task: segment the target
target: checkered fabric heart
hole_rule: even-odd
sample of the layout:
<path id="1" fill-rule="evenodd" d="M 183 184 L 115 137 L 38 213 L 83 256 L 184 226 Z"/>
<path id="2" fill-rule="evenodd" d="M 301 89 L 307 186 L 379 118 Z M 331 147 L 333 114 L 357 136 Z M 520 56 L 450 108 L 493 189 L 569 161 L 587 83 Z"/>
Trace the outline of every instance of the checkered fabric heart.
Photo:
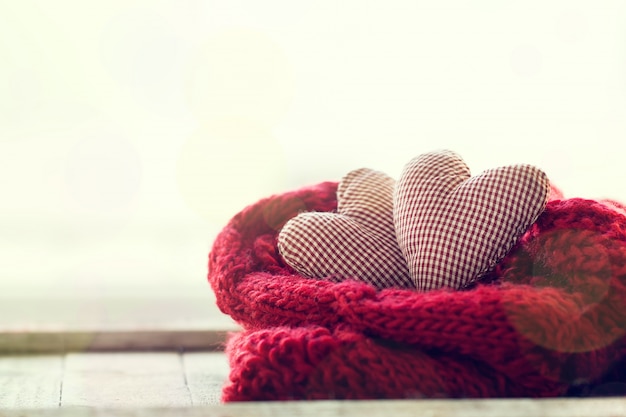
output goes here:
<path id="1" fill-rule="evenodd" d="M 281 230 L 278 236 L 278 249 L 285 262 L 301 274 L 308 277 L 341 280 L 350 278 L 365 281 L 379 288 L 395 287 L 404 288 L 414 287 L 404 258 L 396 240 L 393 219 L 393 196 L 395 181 L 383 173 L 365 168 L 350 172 L 341 181 L 337 190 L 337 213 L 311 212 L 302 213 L 288 221 Z"/>
<path id="2" fill-rule="evenodd" d="M 488 170 L 477 176 L 472 177 L 467 166 L 458 155 L 450 151 L 440 151 L 425 154 L 414 159 L 406 165 L 397 184 L 394 196 L 394 222 L 399 245 L 409 266 L 410 273 L 418 290 L 425 291 L 441 288 L 461 289 L 482 276 L 501 260 L 545 208 L 550 188 L 547 177 L 541 170 L 529 165 L 515 165 Z"/>

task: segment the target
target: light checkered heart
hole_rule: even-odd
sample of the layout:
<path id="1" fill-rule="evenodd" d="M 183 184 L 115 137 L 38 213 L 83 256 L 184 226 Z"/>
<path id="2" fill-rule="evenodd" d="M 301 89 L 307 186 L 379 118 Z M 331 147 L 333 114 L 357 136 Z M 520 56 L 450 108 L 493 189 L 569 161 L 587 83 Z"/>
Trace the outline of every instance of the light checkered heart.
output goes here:
<path id="1" fill-rule="evenodd" d="M 479 175 L 472 177 L 467 166 L 458 155 L 450 151 L 440 151 L 425 154 L 414 159 L 406 165 L 397 184 L 394 196 L 394 223 L 399 245 L 407 261 L 411 275 L 418 290 L 425 291 L 442 288 L 461 289 L 481 277 L 500 261 L 545 208 L 550 188 L 546 175 L 538 168 L 528 165 L 515 165 L 488 170 Z"/>
<path id="2" fill-rule="evenodd" d="M 396 240 L 393 219 L 393 196 L 395 181 L 383 173 L 365 168 L 350 172 L 340 182 L 337 192 L 337 213 L 311 212 L 302 213 L 288 221 L 278 234 L 278 249 L 285 262 L 304 276 L 315 278 L 325 278 L 334 280 L 357 279 L 367 282 L 379 288 L 396 287 L 405 288 L 413 286 L 406 262 Z"/>

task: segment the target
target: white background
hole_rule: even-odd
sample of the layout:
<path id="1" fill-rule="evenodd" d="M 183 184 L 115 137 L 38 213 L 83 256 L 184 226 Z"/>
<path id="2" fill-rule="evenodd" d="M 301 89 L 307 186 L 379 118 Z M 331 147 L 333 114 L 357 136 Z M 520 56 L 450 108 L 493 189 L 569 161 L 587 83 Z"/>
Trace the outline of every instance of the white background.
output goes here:
<path id="1" fill-rule="evenodd" d="M 336 1 L 250 0 L 204 1 L 157 0 L 141 1 L 0 0 L 0 295 L 5 296 L 125 296 L 184 297 L 211 292 L 205 278 L 207 252 L 216 233 L 242 207 L 268 195 L 326 180 L 338 180 L 351 169 L 370 166 L 396 177 L 411 157 L 434 149 L 449 148 L 461 154 L 473 171 L 519 162 L 538 164 L 569 197 L 626 199 L 624 167 L 626 128 L 626 13 L 625 1 L 380 0 Z"/>

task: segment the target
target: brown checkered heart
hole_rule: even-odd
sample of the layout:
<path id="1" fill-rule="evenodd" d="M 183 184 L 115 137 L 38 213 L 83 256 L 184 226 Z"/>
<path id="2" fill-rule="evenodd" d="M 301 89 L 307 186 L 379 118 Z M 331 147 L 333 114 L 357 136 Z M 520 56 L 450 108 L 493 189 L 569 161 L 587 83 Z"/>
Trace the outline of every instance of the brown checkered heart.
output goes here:
<path id="1" fill-rule="evenodd" d="M 544 210 L 550 188 L 547 177 L 541 170 L 529 165 L 515 165 L 488 170 L 479 175 L 472 177 L 467 166 L 458 155 L 450 151 L 441 151 L 425 154 L 414 159 L 405 166 L 397 185 L 394 196 L 394 222 L 399 245 L 407 261 L 411 275 L 418 290 L 425 291 L 441 288 L 461 289 L 482 276 L 504 257 L 519 238 Z"/>
<path id="2" fill-rule="evenodd" d="M 383 173 L 368 169 L 360 169 L 351 172 L 342 179 L 337 190 L 337 213 L 311 212 L 302 213 L 288 221 L 281 230 L 278 236 L 278 249 L 285 262 L 301 274 L 308 277 L 340 280 L 350 278 L 357 279 L 370 283 L 379 288 L 396 287 L 414 287 L 404 258 L 396 240 L 393 219 L 393 196 L 395 181 Z"/>

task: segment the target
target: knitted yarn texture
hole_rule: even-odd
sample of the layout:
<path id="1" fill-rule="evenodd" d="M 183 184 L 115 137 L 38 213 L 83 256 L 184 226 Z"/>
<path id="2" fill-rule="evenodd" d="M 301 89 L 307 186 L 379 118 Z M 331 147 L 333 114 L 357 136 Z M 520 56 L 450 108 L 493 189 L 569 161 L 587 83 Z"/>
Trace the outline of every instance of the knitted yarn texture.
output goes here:
<path id="1" fill-rule="evenodd" d="M 210 252 L 208 278 L 221 311 L 229 315 L 245 329 L 229 339 L 226 349 L 231 371 L 221 399 L 227 401 L 308 399 L 545 397 L 626 394 L 626 212 L 619 202 L 578 199 L 558 199 L 548 202 L 545 210 L 502 261 L 482 280 L 464 291 L 438 290 L 422 293 L 407 289 L 377 289 L 366 283 L 349 280 L 340 282 L 332 276 L 319 280 L 300 276 L 283 262 L 276 247 L 276 235 L 285 222 L 303 211 L 335 211 L 337 183 L 328 182 L 263 199 L 235 215 L 217 237 Z"/>

